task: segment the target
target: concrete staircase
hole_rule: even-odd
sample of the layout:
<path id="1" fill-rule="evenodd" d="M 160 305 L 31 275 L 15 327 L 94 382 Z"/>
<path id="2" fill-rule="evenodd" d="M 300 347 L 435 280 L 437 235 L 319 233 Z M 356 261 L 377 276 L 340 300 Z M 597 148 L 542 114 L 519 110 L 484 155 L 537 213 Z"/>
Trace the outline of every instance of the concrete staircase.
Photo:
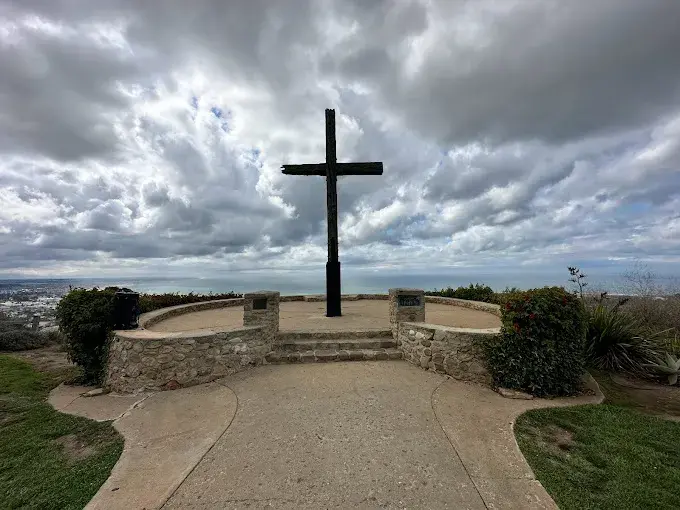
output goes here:
<path id="1" fill-rule="evenodd" d="M 302 331 L 280 332 L 273 351 L 267 354 L 266 359 L 268 363 L 330 362 L 335 361 L 356 361 L 401 359 L 402 355 L 401 350 L 397 348 L 396 342 L 393 338 L 391 330 L 351 331 Z"/>

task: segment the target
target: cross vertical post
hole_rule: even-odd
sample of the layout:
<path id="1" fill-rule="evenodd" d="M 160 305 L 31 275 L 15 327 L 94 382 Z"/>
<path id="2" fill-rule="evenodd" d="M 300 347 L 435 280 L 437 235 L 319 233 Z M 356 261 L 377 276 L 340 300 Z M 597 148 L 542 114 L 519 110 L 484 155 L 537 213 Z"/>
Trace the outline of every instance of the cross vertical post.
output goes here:
<path id="1" fill-rule="evenodd" d="M 327 298 L 326 305 L 328 317 L 341 316 L 341 270 L 338 255 L 337 199 L 337 186 L 335 120 L 335 111 L 331 109 L 325 109 L 326 156 L 327 208 L 328 259 L 326 265 L 326 290 Z"/>
<path id="2" fill-rule="evenodd" d="M 335 111 L 331 109 L 325 109 L 326 163 L 291 165 L 282 165 L 282 173 L 287 175 L 306 176 L 326 176 L 327 212 L 328 258 L 326 266 L 326 285 L 327 317 L 336 317 L 341 316 L 341 273 L 338 252 L 338 235 L 337 216 L 338 212 L 337 199 L 337 175 L 383 175 L 383 164 L 379 162 L 369 162 L 337 163 L 335 127 Z"/>

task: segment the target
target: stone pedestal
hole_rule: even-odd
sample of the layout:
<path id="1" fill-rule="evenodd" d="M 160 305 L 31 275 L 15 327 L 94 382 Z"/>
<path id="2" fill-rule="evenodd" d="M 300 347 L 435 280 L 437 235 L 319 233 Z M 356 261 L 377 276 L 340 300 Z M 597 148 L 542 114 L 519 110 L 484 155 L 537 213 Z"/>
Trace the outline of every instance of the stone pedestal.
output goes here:
<path id="1" fill-rule="evenodd" d="M 261 326 L 265 328 L 269 334 L 274 335 L 278 333 L 279 327 L 279 311 L 280 293 L 275 291 L 258 291 L 244 294 L 244 311 L 243 322 L 244 326 Z"/>
<path id="2" fill-rule="evenodd" d="M 389 290 L 389 303 L 390 323 L 394 339 L 398 339 L 399 322 L 425 322 L 425 306 L 424 291 L 420 289 L 394 288 Z"/>

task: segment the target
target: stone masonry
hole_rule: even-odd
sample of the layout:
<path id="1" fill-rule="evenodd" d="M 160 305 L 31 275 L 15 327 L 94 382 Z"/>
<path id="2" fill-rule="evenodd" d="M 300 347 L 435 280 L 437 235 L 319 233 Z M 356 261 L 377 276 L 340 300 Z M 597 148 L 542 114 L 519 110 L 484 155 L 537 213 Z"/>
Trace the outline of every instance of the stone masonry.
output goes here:
<path id="1" fill-rule="evenodd" d="M 249 366 L 265 363 L 265 357 L 272 349 L 279 325 L 279 292 L 262 291 L 244 295 L 242 300 L 223 300 L 220 304 L 224 306 L 235 306 L 235 302 L 244 305 L 244 326 L 223 331 L 192 331 L 168 334 L 141 329 L 115 332 L 109 351 L 105 385 L 108 389 L 119 392 L 133 392 L 145 389 L 170 389 L 208 382 L 241 370 Z M 217 306 L 208 302 L 163 310 L 146 318 L 143 324 L 151 324 L 161 316 L 166 318 L 180 313 L 206 309 Z"/>
<path id="2" fill-rule="evenodd" d="M 497 304 L 453 298 L 438 296 L 425 296 L 425 303 L 431 303 L 442 304 L 452 306 L 457 306 L 491 313 L 499 317 L 501 316 L 500 306 Z"/>
<path id="3" fill-rule="evenodd" d="M 491 385 L 491 378 L 485 366 L 482 348 L 484 342 L 492 340 L 500 334 L 500 328 L 482 329 L 476 329 L 458 328 L 421 323 L 402 322 L 399 326 L 398 338 L 403 355 L 403 359 L 419 367 L 447 374 L 456 379 Z"/>
<path id="4" fill-rule="evenodd" d="M 146 330 L 117 331 L 110 347 L 105 386 L 112 391 L 127 393 L 147 389 L 170 389 L 208 382 L 236 372 L 250 366 L 261 364 L 265 356 L 272 348 L 273 337 L 267 335 L 263 327 L 251 326 L 230 331 L 198 333 L 178 333 L 171 336 Z"/>
<path id="5" fill-rule="evenodd" d="M 147 328 L 164 320 L 177 316 L 200 311 L 221 308 L 243 306 L 244 302 L 243 298 L 235 298 L 231 299 L 206 301 L 168 307 L 143 314 L 139 317 L 139 327 L 143 328 Z"/>
<path id="6" fill-rule="evenodd" d="M 398 340 L 398 333 L 399 323 L 407 321 L 410 322 L 425 322 L 425 306 L 424 291 L 419 289 L 393 288 L 389 290 L 389 314 L 391 327 L 394 338 Z"/>
<path id="7" fill-rule="evenodd" d="M 280 293 L 275 291 L 256 291 L 258 292 L 247 293 L 244 295 L 243 302 L 244 309 L 243 322 L 244 326 L 260 326 L 265 329 L 268 336 L 272 336 L 277 334 L 279 329 L 279 311 Z"/>
<path id="8" fill-rule="evenodd" d="M 279 333 L 279 302 L 296 300 L 315 301 L 317 296 L 282 296 L 276 291 L 262 291 L 245 294 L 243 298 L 198 303 L 171 307 L 140 316 L 140 329 L 115 332 L 110 346 L 105 385 L 110 390 L 124 393 L 145 390 L 171 389 L 208 382 L 258 364 L 288 362 L 398 359 L 402 358 L 422 368 L 445 373 L 457 379 L 489 384 L 491 379 L 483 363 L 482 344 L 500 334 L 500 329 L 463 329 L 425 323 L 425 302 L 432 302 L 473 308 L 500 314 L 498 305 L 457 300 L 449 298 L 424 296 L 422 289 L 390 289 L 389 295 L 345 295 L 344 300 L 375 299 L 389 299 L 390 329 L 328 332 L 300 331 Z M 143 328 L 167 318 L 196 311 L 243 305 L 243 326 L 224 330 L 202 330 L 168 333 L 152 331 Z"/>

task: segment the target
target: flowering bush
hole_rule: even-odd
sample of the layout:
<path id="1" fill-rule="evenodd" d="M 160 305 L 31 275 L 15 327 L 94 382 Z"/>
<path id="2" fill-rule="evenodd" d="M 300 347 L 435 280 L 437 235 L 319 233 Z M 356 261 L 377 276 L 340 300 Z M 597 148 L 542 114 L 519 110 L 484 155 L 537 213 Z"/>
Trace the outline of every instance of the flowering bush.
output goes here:
<path id="1" fill-rule="evenodd" d="M 553 396 L 574 394 L 579 390 L 584 369 L 584 343 L 587 321 L 583 306 L 580 300 L 560 287 L 546 287 L 515 294 L 502 306 L 502 334 L 500 340 L 487 345 L 487 362 L 495 384 L 499 386 L 526 391 L 538 396 Z"/>

